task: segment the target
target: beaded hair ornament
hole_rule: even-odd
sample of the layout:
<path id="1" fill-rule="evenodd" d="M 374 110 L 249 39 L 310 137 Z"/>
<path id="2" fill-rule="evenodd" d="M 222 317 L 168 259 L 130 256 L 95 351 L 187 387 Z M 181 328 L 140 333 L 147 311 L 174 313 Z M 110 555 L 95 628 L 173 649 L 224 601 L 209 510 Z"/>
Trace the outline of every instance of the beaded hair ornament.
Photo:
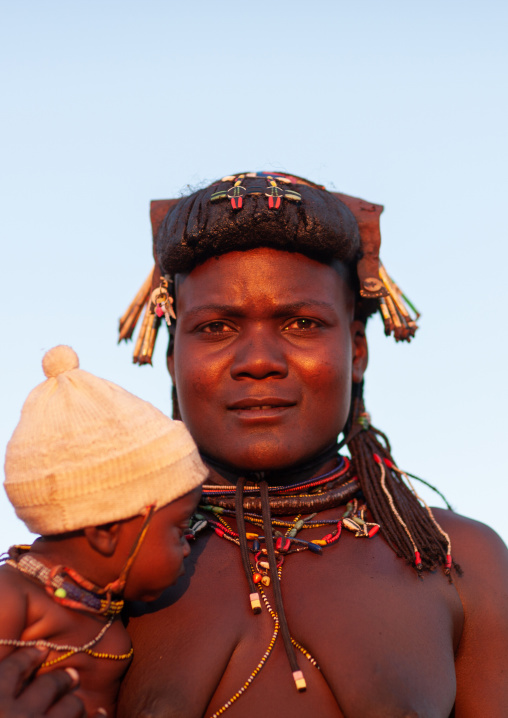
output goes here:
<path id="1" fill-rule="evenodd" d="M 385 207 L 349 195 L 333 192 L 331 193 L 352 211 L 358 225 L 362 254 L 357 264 L 360 298 L 371 303 L 381 313 L 386 336 L 393 335 L 396 341 L 410 341 L 415 334 L 420 314 L 391 278 L 379 258 L 380 242 L 380 215 Z M 172 277 L 162 274 L 157 262 L 120 320 L 119 329 L 119 341 L 131 339 L 141 314 L 145 310 L 139 334 L 134 347 L 133 362 L 140 365 L 151 364 L 157 334 L 163 317 L 169 327 L 172 319 L 176 320 L 170 288 Z M 302 196 L 291 186 L 301 184 L 325 188 L 298 177 L 279 173 L 253 172 L 222 177 L 221 183 L 232 183 L 228 189 L 218 189 L 211 194 L 210 202 L 230 201 L 232 212 L 239 212 L 250 195 L 266 195 L 268 210 L 277 212 L 284 201 L 300 203 Z M 152 201 L 150 212 L 154 241 L 164 218 L 179 199 Z M 254 178 L 260 180 L 246 187 L 242 183 L 243 178 Z"/>

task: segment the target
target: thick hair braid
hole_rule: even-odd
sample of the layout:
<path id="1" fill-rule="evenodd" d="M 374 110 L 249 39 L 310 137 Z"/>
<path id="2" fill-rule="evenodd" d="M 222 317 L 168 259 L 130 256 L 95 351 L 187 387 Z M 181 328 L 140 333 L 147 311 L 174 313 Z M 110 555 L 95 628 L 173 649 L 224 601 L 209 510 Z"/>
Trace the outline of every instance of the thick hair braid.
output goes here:
<path id="1" fill-rule="evenodd" d="M 395 464 L 391 455 L 391 447 L 388 439 L 382 432 L 370 425 L 363 398 L 363 383 L 353 385 L 352 407 L 345 434 L 353 465 L 355 469 L 366 501 L 375 522 L 380 524 L 381 531 L 390 546 L 398 556 L 405 559 L 420 571 L 425 570 L 430 571 L 442 564 L 448 574 L 450 569 L 449 548 L 449 539 L 427 509 L 401 478 L 400 473 L 392 468 Z M 421 557 L 421 564 L 414 560 L 416 549 Z M 460 574 L 460 567 L 453 561 L 454 569 Z M 382 486 L 383 478 L 386 492 Z"/>

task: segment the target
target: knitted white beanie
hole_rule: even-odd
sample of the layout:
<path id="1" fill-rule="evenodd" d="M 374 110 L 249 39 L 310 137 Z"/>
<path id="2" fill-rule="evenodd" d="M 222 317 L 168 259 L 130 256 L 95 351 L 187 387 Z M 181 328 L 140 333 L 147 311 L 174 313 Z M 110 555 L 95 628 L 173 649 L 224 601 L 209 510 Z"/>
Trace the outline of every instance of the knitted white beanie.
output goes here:
<path id="1" fill-rule="evenodd" d="M 112 383 L 80 369 L 77 354 L 69 346 L 56 346 L 45 354 L 42 364 L 47 379 L 30 393 L 23 407 L 20 420 L 7 447 L 5 463 L 5 489 L 18 517 L 25 522 L 30 531 L 44 535 L 57 534 L 137 516 L 153 502 L 159 508 L 184 495 L 201 484 L 207 476 L 207 470 L 188 431 L 182 422 L 171 420 L 153 406 Z"/>

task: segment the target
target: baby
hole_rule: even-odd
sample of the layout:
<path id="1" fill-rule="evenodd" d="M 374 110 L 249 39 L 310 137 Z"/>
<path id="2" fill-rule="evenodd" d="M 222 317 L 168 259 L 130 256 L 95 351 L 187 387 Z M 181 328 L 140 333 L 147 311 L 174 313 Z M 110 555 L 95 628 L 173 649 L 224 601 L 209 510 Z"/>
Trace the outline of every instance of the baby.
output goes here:
<path id="1" fill-rule="evenodd" d="M 79 369 L 79 358 L 69 346 L 57 346 L 44 355 L 43 367 L 47 380 L 33 390 L 26 401 L 19 422 L 8 445 L 5 464 L 5 488 L 17 514 L 32 532 L 42 535 L 30 546 L 13 546 L 0 570 L 0 660 L 18 647 L 37 644 L 51 649 L 39 672 L 50 671 L 55 665 L 73 668 L 79 672 L 80 687 L 77 693 L 84 703 L 88 715 L 115 716 L 115 704 L 120 682 L 133 655 L 129 636 L 119 616 L 125 600 L 154 600 L 184 572 L 183 561 L 190 551 L 187 539 L 190 518 L 198 503 L 201 491 L 200 487 L 207 473 L 192 439 L 182 422 L 172 421 L 148 403 L 109 382 Z"/>

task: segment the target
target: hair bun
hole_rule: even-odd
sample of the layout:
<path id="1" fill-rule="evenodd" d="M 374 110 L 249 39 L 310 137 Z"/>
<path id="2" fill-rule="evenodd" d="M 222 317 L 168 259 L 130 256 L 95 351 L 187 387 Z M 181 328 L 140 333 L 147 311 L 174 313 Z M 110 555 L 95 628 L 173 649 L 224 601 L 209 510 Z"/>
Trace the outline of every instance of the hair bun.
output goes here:
<path id="1" fill-rule="evenodd" d="M 79 368 L 79 359 L 76 353 L 71 347 L 64 345 L 59 345 L 49 350 L 43 358 L 42 365 L 44 373 L 47 378 L 55 377 L 65 372 Z"/>

